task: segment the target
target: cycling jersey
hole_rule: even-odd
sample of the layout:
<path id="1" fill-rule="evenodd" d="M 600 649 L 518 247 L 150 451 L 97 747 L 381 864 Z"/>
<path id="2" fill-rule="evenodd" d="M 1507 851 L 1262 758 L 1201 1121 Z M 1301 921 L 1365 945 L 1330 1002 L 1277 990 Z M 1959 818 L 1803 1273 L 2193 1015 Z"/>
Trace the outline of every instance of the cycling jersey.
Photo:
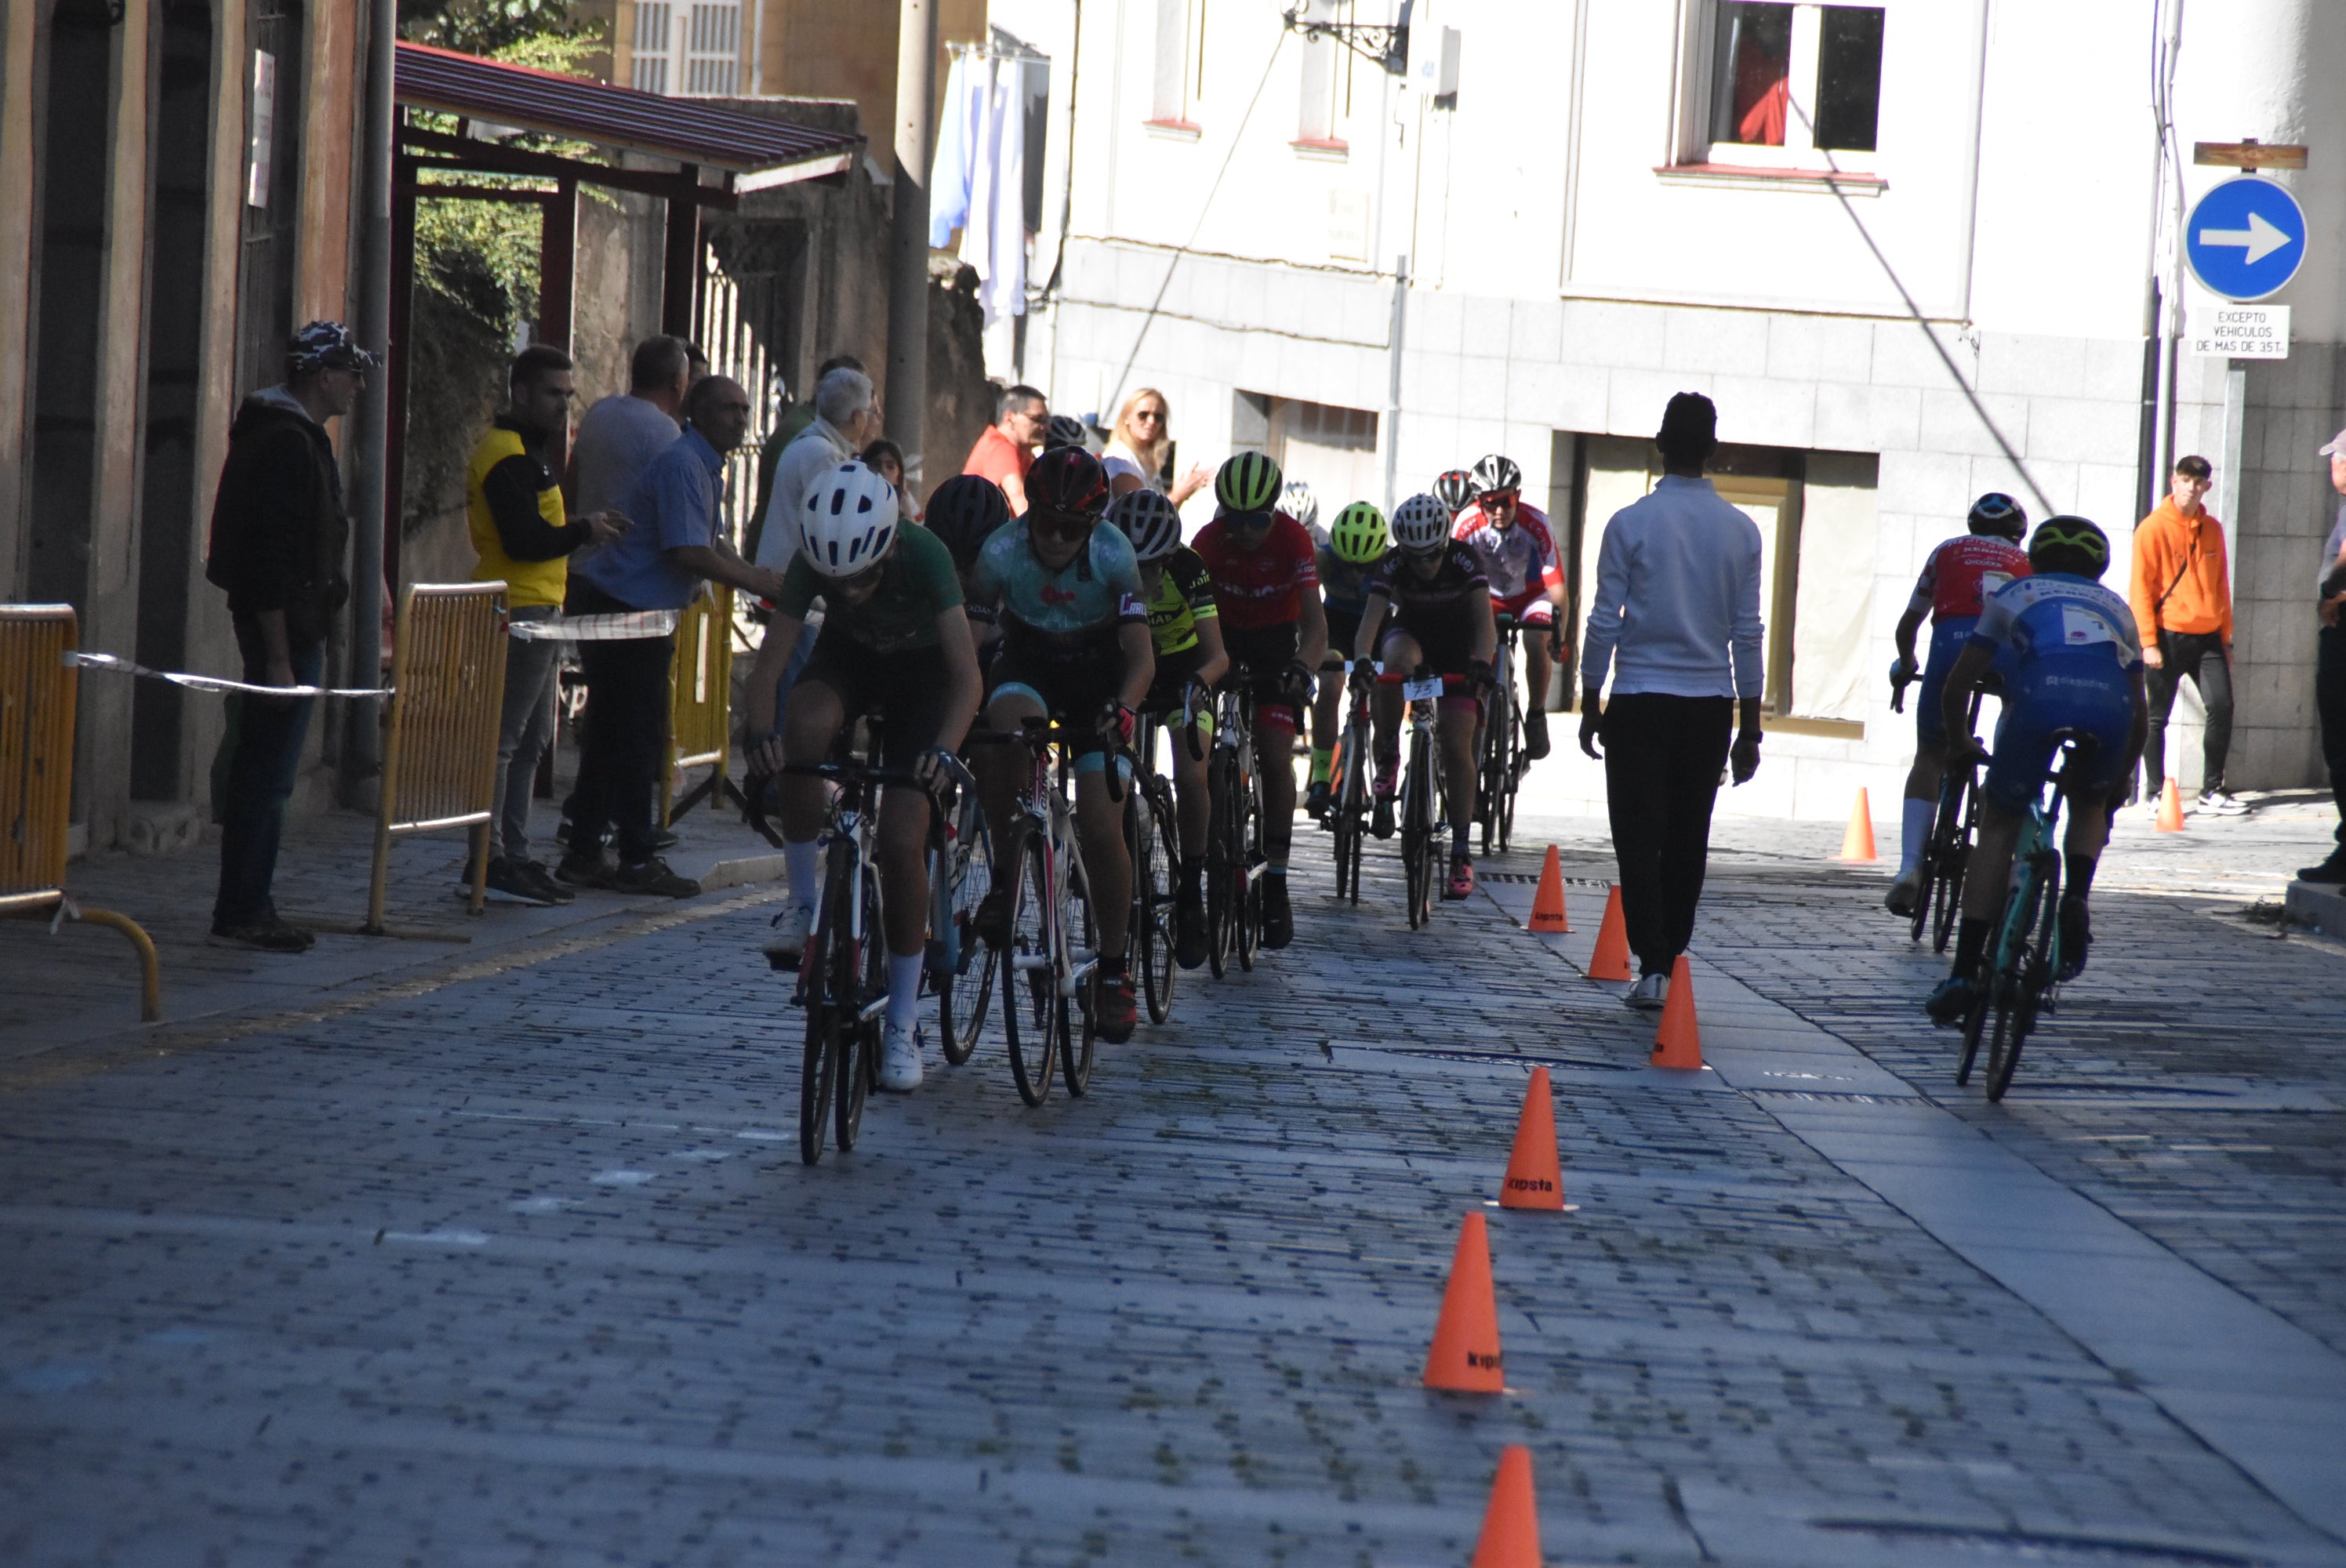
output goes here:
<path id="1" fill-rule="evenodd" d="M 821 636 L 826 646 L 842 639 L 878 655 L 938 647 L 937 616 L 962 602 L 962 591 L 948 548 L 924 528 L 902 528 L 880 567 L 880 582 L 869 596 L 855 603 L 834 592 L 828 596 Z M 793 558 L 774 606 L 780 614 L 803 620 L 816 597 L 824 594 L 827 582 L 801 552 Z"/>
<path id="2" fill-rule="evenodd" d="M 986 539 L 970 573 L 967 597 L 975 604 L 997 604 L 1005 635 L 1026 644 L 1071 652 L 1112 633 L 1119 624 L 1146 621 L 1137 566 L 1128 538 L 1113 526 L 1096 526 L 1086 547 L 1056 572 L 1045 566 L 1031 549 L 1024 520 L 1012 520 Z"/>
<path id="3" fill-rule="evenodd" d="M 1196 623 L 1219 616 L 1211 578 L 1202 560 L 1188 547 L 1177 545 L 1165 558 L 1155 592 L 1144 592 L 1145 607 L 1160 667 L 1163 657 L 1198 647 Z"/>
<path id="4" fill-rule="evenodd" d="M 1348 612 L 1356 616 L 1365 606 L 1367 580 L 1379 563 L 1354 563 L 1336 555 L 1331 549 L 1322 546 L 1315 552 L 1315 564 L 1325 606 L 1329 610 Z"/>
<path id="5" fill-rule="evenodd" d="M 1282 513 L 1276 514 L 1260 545 L 1252 550 L 1239 548 L 1228 520 L 1218 518 L 1199 533 L 1191 545 L 1211 573 L 1219 614 L 1226 629 L 1250 630 L 1296 623 L 1301 615 L 1301 594 L 1319 591 L 1311 537 L 1301 525 Z"/>
<path id="6" fill-rule="evenodd" d="M 2005 584 L 2032 575 L 2028 555 L 2020 546 L 1995 535 L 1965 535 L 1946 540 L 1933 549 L 1918 580 L 1908 608 L 1917 614 L 1928 609 L 1934 622 L 1980 615 L 1984 600 Z"/>
<path id="7" fill-rule="evenodd" d="M 1492 598 L 1519 604 L 1562 583 L 1561 560 L 1546 515 L 1535 507 L 1517 502 L 1515 524 L 1504 531 L 1494 526 L 1477 505 L 1468 507 L 1455 521 L 1453 538 L 1473 548 L 1487 577 Z"/>
<path id="8" fill-rule="evenodd" d="M 1488 598 L 1489 581 L 1476 555 L 1467 545 L 1454 541 L 1445 545 L 1442 560 L 1430 577 L 1421 575 L 1399 550 L 1389 551 L 1367 582 L 1367 594 L 1389 600 L 1394 624 L 1414 631 L 1430 628 L 1463 627 L 1478 597 Z"/>
<path id="9" fill-rule="evenodd" d="M 2124 779 L 2133 718 L 2133 673 L 2143 664 L 2136 624 L 2125 599 L 2096 582 L 2070 574 L 2047 573 L 2012 582 L 1987 598 L 1970 641 L 1994 653 L 2004 683 L 2003 711 L 1983 788 L 1986 799 L 2009 810 L 2020 811 L 2039 797 L 2057 745 L 2055 732 L 2066 729 L 2096 741 L 2096 755 L 2072 787 L 2103 793 Z"/>

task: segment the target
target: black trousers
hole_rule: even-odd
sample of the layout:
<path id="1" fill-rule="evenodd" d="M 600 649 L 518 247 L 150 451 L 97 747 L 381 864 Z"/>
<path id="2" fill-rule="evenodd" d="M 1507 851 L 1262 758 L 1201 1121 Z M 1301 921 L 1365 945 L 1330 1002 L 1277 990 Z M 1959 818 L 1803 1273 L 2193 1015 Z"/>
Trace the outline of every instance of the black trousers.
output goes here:
<path id="1" fill-rule="evenodd" d="M 615 830 L 617 853 L 622 865 L 638 864 L 652 854 L 652 799 L 668 728 L 673 636 L 634 639 L 582 642 L 578 646 L 582 670 L 590 692 L 576 789 L 572 797 L 573 850 L 593 850 L 607 828 Z M 565 609 L 570 615 L 614 614 L 635 610 L 575 575 L 568 586 Z"/>
<path id="2" fill-rule="evenodd" d="M 2164 739 L 2169 715 L 2182 679 L 2188 676 L 2197 686 L 2206 714 L 2203 736 L 2203 791 L 2219 789 L 2223 784 L 2233 718 L 2233 697 L 2229 663 L 2219 633 L 2186 634 L 2162 630 L 2157 638 L 2163 667 L 2146 671 L 2149 721 L 2143 763 L 2150 794 L 2157 796 L 2166 778 Z"/>
<path id="3" fill-rule="evenodd" d="M 1643 972 L 1668 972 L 1689 943 L 1706 870 L 1708 837 L 1719 781 L 1729 750 L 1734 704 L 1731 698 L 1633 693 L 1615 697 L 1603 711 L 1600 736 L 1605 756 L 1610 822 L 1616 848 L 1627 940 Z"/>
<path id="4" fill-rule="evenodd" d="M 2323 756 L 2328 771 L 2331 789 L 2341 820 L 2334 835 L 2341 845 L 2346 847 L 2346 626 L 2323 628 L 2319 635 L 2315 690 Z"/>

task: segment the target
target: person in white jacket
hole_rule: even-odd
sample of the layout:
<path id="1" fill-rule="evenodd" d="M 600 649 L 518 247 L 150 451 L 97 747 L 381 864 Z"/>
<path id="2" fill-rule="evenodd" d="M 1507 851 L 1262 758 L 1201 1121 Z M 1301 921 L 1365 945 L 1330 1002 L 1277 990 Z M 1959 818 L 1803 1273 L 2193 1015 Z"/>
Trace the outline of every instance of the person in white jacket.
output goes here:
<path id="1" fill-rule="evenodd" d="M 1665 470 L 1653 493 L 1614 514 L 1602 538 L 1596 590 L 1584 636 L 1581 749 L 1604 761 L 1627 940 L 1640 964 L 1640 978 L 1626 1000 L 1632 1008 L 1660 1009 L 1675 961 L 1688 946 L 1707 863 L 1708 834 L 1721 768 L 1731 759 L 1735 783 L 1748 781 L 1759 768 L 1763 678 L 1760 534 L 1751 518 L 1721 498 L 1702 472 L 1716 443 L 1716 409 L 1708 397 L 1683 392 L 1670 399 L 1657 439 Z M 1608 671 L 1613 678 L 1611 702 L 1602 700 Z M 1739 707 L 1739 732 L 1729 742 Z"/>

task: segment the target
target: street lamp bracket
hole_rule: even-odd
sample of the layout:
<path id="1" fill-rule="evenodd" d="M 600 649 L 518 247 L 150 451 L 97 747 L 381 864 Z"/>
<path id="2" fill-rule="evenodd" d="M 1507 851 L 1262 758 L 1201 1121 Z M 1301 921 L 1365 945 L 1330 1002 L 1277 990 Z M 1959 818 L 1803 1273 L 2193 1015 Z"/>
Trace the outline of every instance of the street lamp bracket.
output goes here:
<path id="1" fill-rule="evenodd" d="M 1303 6 L 1298 5 L 1282 13 L 1285 28 L 1310 39 L 1331 38 L 1394 76 L 1406 75 L 1409 32 L 1408 21 L 1390 25 L 1340 23 L 1306 18 Z"/>

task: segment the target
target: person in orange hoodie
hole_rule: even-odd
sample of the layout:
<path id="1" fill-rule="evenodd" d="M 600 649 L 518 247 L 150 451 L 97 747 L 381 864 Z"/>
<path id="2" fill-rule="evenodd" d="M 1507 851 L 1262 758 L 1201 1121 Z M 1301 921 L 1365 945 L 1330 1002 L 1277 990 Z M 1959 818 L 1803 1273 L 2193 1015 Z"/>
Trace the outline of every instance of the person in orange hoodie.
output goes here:
<path id="1" fill-rule="evenodd" d="M 2162 791 L 2165 777 L 2165 728 L 2180 683 L 2187 676 L 2194 681 L 2205 710 L 2202 787 L 2194 809 L 2209 815 L 2238 816 L 2248 809 L 2225 786 L 2225 769 L 2234 713 L 2230 665 L 2234 628 L 2226 547 L 2221 525 L 2201 504 L 2212 481 L 2212 465 L 2202 456 L 2188 455 L 2176 462 L 2170 494 L 2137 525 L 2133 540 L 2130 603 L 2142 642 L 2147 670 L 2150 723 L 2143 759 L 2147 789 L 2154 799 Z"/>

